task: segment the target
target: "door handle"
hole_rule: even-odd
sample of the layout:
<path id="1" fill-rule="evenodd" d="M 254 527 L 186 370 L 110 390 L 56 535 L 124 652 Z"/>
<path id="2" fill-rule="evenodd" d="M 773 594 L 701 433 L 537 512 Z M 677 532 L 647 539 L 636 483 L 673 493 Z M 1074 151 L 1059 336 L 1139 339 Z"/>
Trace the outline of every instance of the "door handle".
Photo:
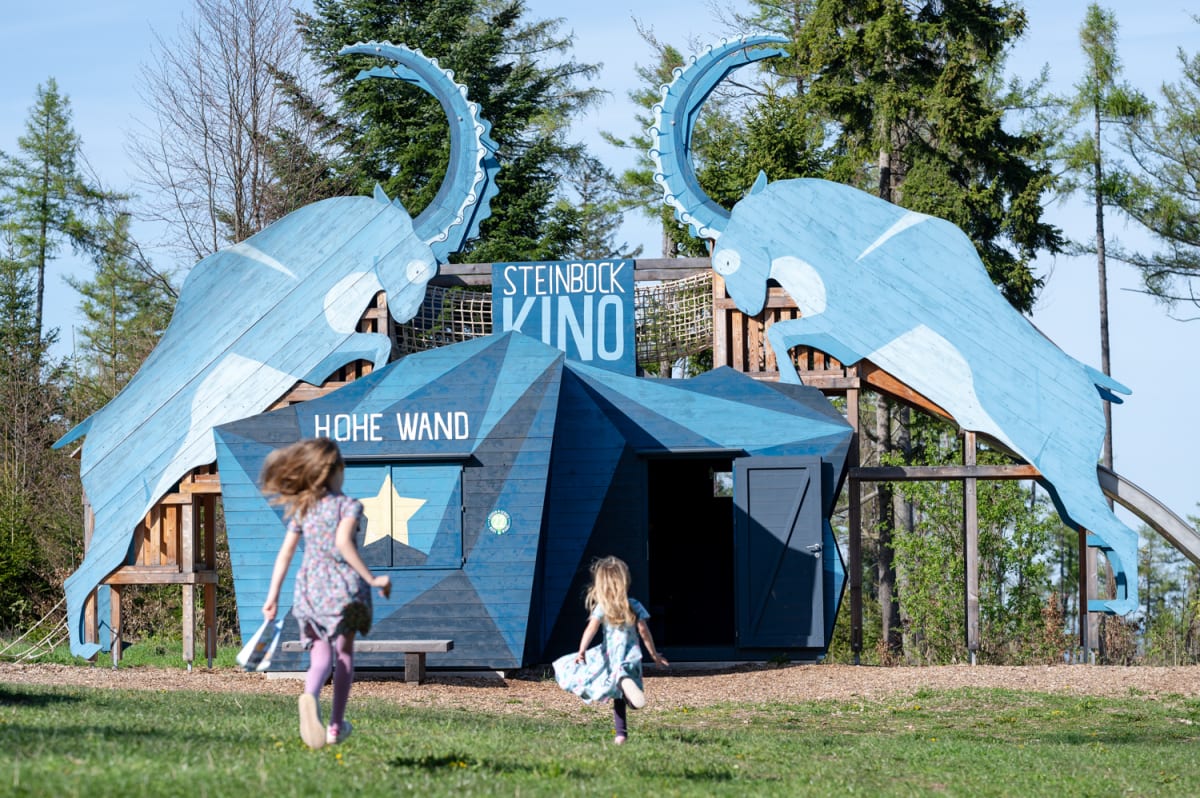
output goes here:
<path id="1" fill-rule="evenodd" d="M 823 544 L 812 544 L 806 547 L 807 550 L 813 553 L 820 553 L 823 549 Z"/>

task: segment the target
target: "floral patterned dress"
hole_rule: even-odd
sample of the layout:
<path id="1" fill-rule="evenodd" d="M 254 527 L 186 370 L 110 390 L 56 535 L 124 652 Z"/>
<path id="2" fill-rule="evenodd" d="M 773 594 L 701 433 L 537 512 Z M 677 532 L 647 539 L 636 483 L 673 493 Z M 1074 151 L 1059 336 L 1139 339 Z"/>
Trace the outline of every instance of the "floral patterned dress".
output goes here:
<path id="1" fill-rule="evenodd" d="M 628 676 L 643 690 L 642 667 L 643 658 L 636 625 L 616 626 L 603 623 L 604 612 L 598 605 L 590 616 L 602 621 L 603 643 L 586 650 L 584 663 L 575 663 L 576 653 L 565 655 L 552 663 L 556 680 L 560 687 L 580 697 L 586 703 L 624 697 L 619 685 L 620 678 Z M 630 598 L 628 602 L 638 620 L 648 619 L 650 615 L 637 600 Z"/>
<path id="2" fill-rule="evenodd" d="M 362 523 L 362 503 L 341 493 L 328 493 L 298 522 L 294 517 L 289 523 L 288 532 L 302 534 L 304 543 L 303 558 L 295 583 L 292 613 L 299 623 L 301 641 L 307 648 L 317 636 L 331 642 L 341 634 L 351 632 L 366 634 L 370 629 L 373 611 L 370 586 L 342 557 L 336 546 L 336 529 L 342 518 L 353 518 Z"/>

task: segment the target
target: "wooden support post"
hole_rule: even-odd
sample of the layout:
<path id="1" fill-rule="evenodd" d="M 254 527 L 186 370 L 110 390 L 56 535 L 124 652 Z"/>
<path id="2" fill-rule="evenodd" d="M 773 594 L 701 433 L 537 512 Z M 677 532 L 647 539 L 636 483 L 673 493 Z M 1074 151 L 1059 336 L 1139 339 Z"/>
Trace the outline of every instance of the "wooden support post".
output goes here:
<path id="1" fill-rule="evenodd" d="M 1078 574 L 1079 589 L 1078 604 L 1079 642 L 1081 654 L 1081 662 L 1087 665 L 1090 661 L 1090 653 L 1093 638 L 1091 634 L 1090 623 L 1091 614 L 1088 610 L 1088 606 L 1094 574 L 1093 558 L 1089 556 L 1089 548 L 1086 541 L 1087 531 L 1082 528 L 1078 528 L 1078 542 L 1079 548 L 1078 559 L 1079 563 Z"/>
<path id="2" fill-rule="evenodd" d="M 713 305 L 712 309 L 713 329 L 713 364 L 714 368 L 724 365 L 732 365 L 731 354 L 728 347 L 729 341 L 729 327 L 730 315 L 725 309 L 721 300 L 725 299 L 726 294 L 723 278 L 714 273 L 712 279 L 712 293 Z"/>
<path id="3" fill-rule="evenodd" d="M 195 656 L 195 584 L 183 584 L 182 589 L 182 606 L 183 626 L 182 631 L 183 639 L 182 643 L 183 657 L 190 672 Z"/>
<path id="4" fill-rule="evenodd" d="M 97 591 L 93 590 L 89 595 L 85 602 L 84 607 L 83 622 L 84 626 L 83 635 L 83 642 L 92 643 L 100 643 L 99 629 L 98 596 Z"/>
<path id="5" fill-rule="evenodd" d="M 203 560 L 205 569 L 215 572 L 217 568 L 216 551 L 216 497 L 212 494 L 203 496 L 201 503 L 203 510 L 202 526 L 203 542 Z M 204 583 L 204 595 L 205 653 L 208 666 L 211 670 L 216 654 L 217 643 L 216 616 L 216 583 Z M 381 304 L 386 305 L 381 299 Z"/>
<path id="6" fill-rule="evenodd" d="M 1093 547 L 1087 547 L 1088 586 L 1089 608 L 1090 601 L 1099 598 L 1099 567 L 1100 559 L 1098 550 Z M 1103 644 L 1100 637 L 1100 619 L 1101 613 L 1088 612 L 1088 631 L 1090 647 L 1088 653 L 1087 660 L 1088 664 L 1095 664 L 1097 656 Z M 1085 530 L 1084 535 L 1085 541 L 1087 534 Z"/>
<path id="7" fill-rule="evenodd" d="M 850 590 L 850 606 L 851 618 L 850 641 L 855 665 L 860 664 L 863 645 L 862 540 L 861 519 L 861 482 L 851 477 L 847 482 L 849 491 L 848 502 L 848 578 Z M 846 392 L 847 418 L 853 429 L 849 447 L 847 469 L 853 469 L 859 465 L 859 390 L 853 387 Z"/>
<path id="8" fill-rule="evenodd" d="M 114 670 L 118 666 L 121 656 L 122 643 L 121 638 L 121 594 L 122 588 L 118 585 L 110 585 L 110 636 L 112 663 Z"/>
<path id="9" fill-rule="evenodd" d="M 205 654 L 208 668 L 211 669 L 216 655 L 216 584 L 206 583 L 203 588 L 205 635 Z"/>
<path id="10" fill-rule="evenodd" d="M 194 496 L 191 501 L 179 507 L 181 517 L 180 532 L 180 570 L 183 575 L 194 574 L 196 565 L 196 529 L 198 517 L 198 508 Z M 185 583 L 182 587 L 182 639 L 183 657 L 190 671 L 195 658 L 195 583 Z"/>
<path id="11" fill-rule="evenodd" d="M 976 478 L 965 478 L 963 487 L 964 507 L 965 609 L 965 620 L 966 642 L 970 663 L 975 666 L 980 645 L 979 634 L 979 576 L 978 539 L 979 533 L 977 483 Z M 976 434 L 966 430 L 963 435 L 963 456 L 964 466 L 975 466 L 977 459 Z"/>

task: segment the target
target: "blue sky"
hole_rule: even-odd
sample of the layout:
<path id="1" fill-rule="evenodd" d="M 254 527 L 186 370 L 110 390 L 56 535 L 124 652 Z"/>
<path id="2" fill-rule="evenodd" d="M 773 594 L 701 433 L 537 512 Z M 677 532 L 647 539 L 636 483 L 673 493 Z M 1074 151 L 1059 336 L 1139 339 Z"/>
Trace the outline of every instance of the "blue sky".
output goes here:
<path id="1" fill-rule="evenodd" d="M 50 4 L 26 4 L 7 13 L 0 34 L 0 148 L 13 153 L 37 85 L 52 75 L 71 100 L 76 131 L 82 136 L 85 155 L 109 186 L 130 189 L 133 171 L 124 149 L 126 134 L 145 112 L 137 90 L 140 66 L 149 60 L 155 32 L 171 40 L 191 0 L 63 0 Z M 1200 321 L 1184 323 L 1168 319 L 1160 306 L 1136 292 L 1137 278 L 1128 267 L 1111 263 L 1109 287 L 1113 374 L 1135 391 L 1114 413 L 1116 470 L 1156 495 L 1181 515 L 1196 511 L 1200 488 L 1190 462 L 1200 451 L 1200 424 L 1192 410 L 1194 397 L 1200 394 Z M 662 0 L 656 3 L 527 0 L 532 17 L 565 17 L 565 29 L 575 32 L 577 59 L 605 65 L 598 83 L 612 93 L 607 102 L 578 125 L 579 134 L 613 170 L 628 167 L 632 156 L 603 144 L 594 131 L 601 129 L 625 136 L 635 131 L 626 94 L 636 84 L 635 65 L 648 63 L 652 56 L 635 31 L 635 16 L 662 38 L 686 50 L 690 41 L 713 42 L 725 33 L 709 3 Z M 1119 49 L 1128 81 L 1157 99 L 1160 84 L 1178 79 L 1177 49 L 1200 52 L 1200 29 L 1182 0 L 1116 0 L 1101 4 L 1115 13 L 1120 25 Z M 1094 259 L 1061 257 L 1038 262 L 1037 270 L 1047 280 L 1033 317 L 1038 326 L 1067 352 L 1088 364 L 1099 365 L 1097 285 Z M 1049 62 L 1054 86 L 1065 92 L 1078 77 L 1082 64 L 1077 32 L 1088 4 L 1085 0 L 1036 0 L 1026 3 L 1031 27 L 1010 58 L 1010 72 L 1028 78 Z M 48 274 L 48 323 L 59 327 L 63 351 L 69 353 L 76 299 L 61 277 L 87 268 L 67 253 Z M 1052 219 L 1071 236 L 1086 240 L 1093 223 L 1087 202 L 1078 197 L 1052 206 Z M 622 240 L 643 244 L 646 257 L 658 254 L 658 232 L 643 219 L 629 219 Z M 1147 247 L 1146 236 L 1110 217 L 1110 234 L 1129 248 Z M 721 6 L 745 9 L 743 1 Z"/>

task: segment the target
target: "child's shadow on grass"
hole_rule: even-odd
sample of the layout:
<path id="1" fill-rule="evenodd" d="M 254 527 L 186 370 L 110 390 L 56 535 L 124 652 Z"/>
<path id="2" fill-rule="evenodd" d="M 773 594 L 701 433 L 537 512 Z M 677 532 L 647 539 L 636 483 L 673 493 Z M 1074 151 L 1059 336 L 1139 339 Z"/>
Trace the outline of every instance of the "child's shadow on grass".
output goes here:
<path id="1" fill-rule="evenodd" d="M 47 692 L 28 692 L 18 689 L 13 689 L 7 686 L 0 686 L 0 705 L 7 706 L 43 707 L 54 704 L 71 702 L 75 703 L 81 700 L 79 696 L 59 694 Z"/>
<path id="2" fill-rule="evenodd" d="M 510 762 L 495 762 L 464 754 L 444 754 L 439 756 L 398 756 L 387 763 L 392 767 L 407 770 L 444 770 L 448 768 L 461 768 L 484 769 L 494 773 L 528 772 L 529 773 L 538 772 L 539 768 Z"/>

